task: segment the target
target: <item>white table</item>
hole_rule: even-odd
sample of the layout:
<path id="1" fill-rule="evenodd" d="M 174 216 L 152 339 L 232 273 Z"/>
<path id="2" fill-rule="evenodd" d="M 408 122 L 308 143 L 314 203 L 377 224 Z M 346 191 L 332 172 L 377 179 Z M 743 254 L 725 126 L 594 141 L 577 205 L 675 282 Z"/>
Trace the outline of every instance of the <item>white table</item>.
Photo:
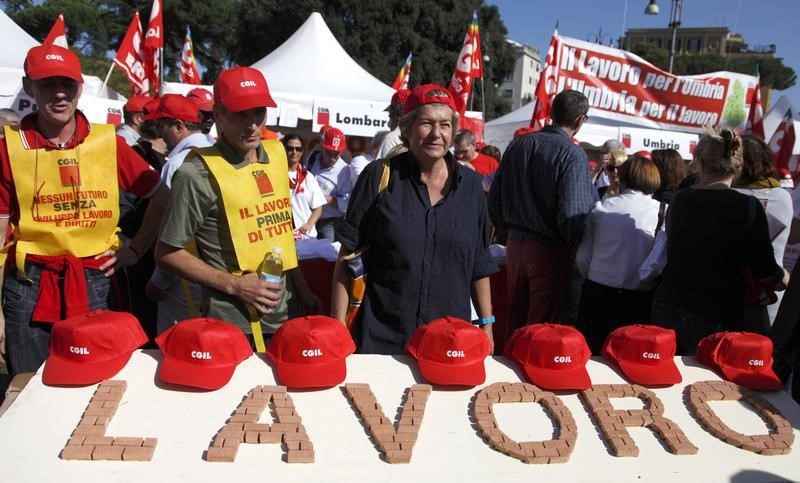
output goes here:
<path id="1" fill-rule="evenodd" d="M 675 456 L 666 451 L 651 432 L 641 427 L 629 430 L 640 450 L 639 458 L 614 457 L 607 450 L 576 392 L 557 393 L 578 423 L 578 439 L 568 463 L 545 465 L 526 464 L 493 450 L 479 437 L 470 420 L 469 402 L 480 387 L 463 390 L 433 388 L 410 464 L 389 464 L 383 461 L 340 388 L 290 393 L 315 448 L 315 464 L 289 464 L 282 461 L 283 452 L 279 445 L 242 444 L 234 463 L 210 463 L 201 458 L 211 439 L 253 386 L 276 384 L 272 369 L 259 355 L 241 363 L 228 385 L 214 392 L 186 391 L 160 386 L 156 377 L 159 351 L 136 351 L 128 364 L 114 379 L 127 381 L 128 387 L 117 412 L 108 427 L 108 436 L 158 437 L 154 456 L 151 462 L 64 461 L 58 457 L 97 386 L 59 389 L 45 386 L 37 373 L 0 421 L 0 474 L 3 482 L 54 481 L 65 482 L 120 481 L 316 481 L 382 482 L 465 481 L 564 481 L 800 481 L 800 443 L 796 442 L 792 453 L 782 456 L 762 456 L 730 446 L 705 431 L 690 415 L 683 401 L 683 389 L 693 381 L 719 379 L 712 371 L 696 365 L 692 358 L 676 359 L 685 382 L 670 388 L 653 389 L 665 406 L 665 416 L 677 423 L 699 450 L 697 455 Z M 368 383 L 387 414 L 392 419 L 406 387 L 423 382 L 407 357 L 352 355 L 348 360 L 348 382 Z M 553 427 L 541 407 L 532 403 L 511 403 L 494 407 L 501 429 L 518 441 L 551 439 Z M 748 435 L 768 432 L 756 414 L 735 401 L 710 403 L 719 416 L 732 428 Z M 524 381 L 523 375 L 507 359 L 499 357 L 486 360 L 487 383 Z M 800 440 L 800 407 L 784 392 L 762 394 L 793 424 L 796 440 Z M 627 382 L 602 359 L 594 359 L 587 365 L 594 384 L 618 384 Z M 642 408 L 637 399 L 614 399 L 616 409 Z"/>

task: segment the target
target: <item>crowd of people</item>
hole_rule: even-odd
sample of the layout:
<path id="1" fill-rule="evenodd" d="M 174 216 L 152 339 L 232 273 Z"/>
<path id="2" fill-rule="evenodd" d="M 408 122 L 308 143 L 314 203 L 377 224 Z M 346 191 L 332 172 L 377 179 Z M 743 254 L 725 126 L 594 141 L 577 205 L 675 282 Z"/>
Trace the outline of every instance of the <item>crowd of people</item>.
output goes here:
<path id="1" fill-rule="evenodd" d="M 592 160 L 574 139 L 588 118 L 589 101 L 580 92 L 568 90 L 556 95 L 551 108 L 552 124 L 537 132 L 521 131 L 502 154 L 496 147 L 482 145 L 474 132 L 460 129 L 457 108 L 447 88 L 432 83 L 397 92 L 388 104 L 389 131 L 378 133 L 364 149 L 355 152 L 342 130 L 325 125 L 315 149 L 299 134 L 287 133 L 278 140 L 265 129 L 267 108 L 276 106 L 263 75 L 255 69 L 235 66 L 220 73 L 213 90 L 128 99 L 122 126 L 92 125 L 77 108 L 83 85 L 79 60 L 71 51 L 47 44 L 30 49 L 25 64 L 24 90 L 37 101 L 38 112 L 7 123 L 0 146 L 0 229 L 9 234 L 5 255 L 0 350 L 13 374 L 34 371 L 47 359 L 49 334 L 55 322 L 101 307 L 133 312 L 154 337 L 179 321 L 203 315 L 234 323 L 259 347 L 289 318 L 324 310 L 299 267 L 295 243 L 310 237 L 342 244 L 332 280 L 330 315 L 344 322 L 353 302 L 347 261 L 357 254 L 367 275 L 366 289 L 351 331 L 361 353 L 401 354 L 414 330 L 440 317 L 453 316 L 479 325 L 493 345 L 495 329 L 489 277 L 500 269 L 489 248 L 492 241 L 505 244 L 509 299 L 493 301 L 509 305 L 504 336 L 526 325 L 543 322 L 573 325 L 583 332 L 596 355 L 611 332 L 625 325 L 644 323 L 675 330 L 678 354 L 693 355 L 701 338 L 723 330 L 770 334 L 773 322 L 795 318 L 793 306 L 779 311 L 781 293 L 791 281 L 783 263 L 786 243 L 794 243 L 792 195 L 777 180 L 768 146 L 755 137 L 708 126 L 688 163 L 672 149 L 628 153 L 619 140 L 608 140 Z M 258 275 L 266 253 L 280 254 L 284 276 L 276 282 Z M 798 340 L 794 320 L 783 322 L 780 348 L 788 358 Z M 655 256 L 665 262 L 644 274 L 642 267 Z"/>

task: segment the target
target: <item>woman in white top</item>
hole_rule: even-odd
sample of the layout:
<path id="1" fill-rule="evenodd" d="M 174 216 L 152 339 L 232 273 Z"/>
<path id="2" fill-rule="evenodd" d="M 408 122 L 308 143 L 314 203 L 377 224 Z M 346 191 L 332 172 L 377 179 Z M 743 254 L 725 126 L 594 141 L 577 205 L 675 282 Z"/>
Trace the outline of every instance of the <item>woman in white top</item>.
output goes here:
<path id="1" fill-rule="evenodd" d="M 323 205 L 325 205 L 325 197 L 314 177 L 301 163 L 304 147 L 304 142 L 301 136 L 294 134 L 289 134 L 281 138 L 287 153 L 288 170 L 291 194 L 291 202 L 294 226 L 295 239 L 310 238 L 316 238 L 317 234 L 315 225 L 322 213 Z"/>
<path id="2" fill-rule="evenodd" d="M 782 266 L 793 214 L 793 207 L 791 194 L 781 186 L 778 174 L 773 166 L 771 149 L 763 140 L 751 135 L 742 136 L 743 147 L 743 163 L 741 172 L 734 182 L 733 188 L 741 193 L 753 196 L 760 201 L 766 213 L 769 232 L 776 262 Z M 774 320 L 783 294 L 782 290 L 776 293 L 778 299 L 764 309 L 764 305 L 748 303 L 745 307 L 745 330 L 761 333 L 766 333 Z"/>
<path id="3" fill-rule="evenodd" d="M 652 282 L 642 282 L 639 276 L 639 268 L 652 249 L 660 204 L 651 197 L 659 187 L 660 179 L 657 167 L 652 161 L 643 157 L 635 156 L 619 167 L 620 194 L 598 202 L 588 217 L 584 235 L 576 255 L 576 266 L 585 279 L 579 308 L 577 326 L 585 335 L 593 353 L 598 354 L 607 335 L 617 327 L 648 321 L 654 286 Z"/>

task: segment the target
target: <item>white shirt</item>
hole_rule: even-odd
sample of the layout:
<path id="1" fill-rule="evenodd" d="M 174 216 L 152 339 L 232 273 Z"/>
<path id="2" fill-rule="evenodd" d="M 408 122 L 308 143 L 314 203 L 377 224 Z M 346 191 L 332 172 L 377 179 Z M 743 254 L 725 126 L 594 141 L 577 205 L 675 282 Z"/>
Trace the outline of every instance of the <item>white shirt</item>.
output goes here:
<path id="1" fill-rule="evenodd" d="M 792 218 L 794 213 L 792 203 L 792 197 L 786 189 L 781 187 L 774 188 L 755 189 L 739 188 L 734 188 L 737 192 L 752 196 L 759 200 L 764 208 L 766 213 L 770 238 L 771 239 L 775 258 L 777 264 L 783 267 L 784 253 L 789 235 Z"/>
<path id="2" fill-rule="evenodd" d="M 369 154 L 364 154 L 355 157 L 351 159 L 350 166 L 352 185 L 354 186 L 360 174 L 366 166 L 374 160 Z"/>
<path id="3" fill-rule="evenodd" d="M 137 143 L 141 136 L 134 128 L 126 124 L 122 124 L 116 129 L 116 134 L 122 137 L 126 142 L 130 146 L 131 146 Z"/>
<path id="4" fill-rule="evenodd" d="M 639 275 L 639 268 L 652 250 L 660 203 L 642 192 L 628 189 L 619 195 L 596 203 L 594 209 L 588 216 L 584 235 L 576 255 L 576 265 L 581 274 L 593 282 L 612 287 L 626 289 L 648 289 L 653 287 L 643 285 Z"/>
<path id="5" fill-rule="evenodd" d="M 326 203 L 323 209 L 322 219 L 329 218 L 342 218 L 346 212 L 353 184 L 348 164 L 339 157 L 334 165 L 328 168 L 322 168 L 320 159 L 313 165 L 310 171 L 316 178 L 320 188 L 325 196 L 332 196 L 336 198 L 337 202 L 337 207 Z"/>
<path id="6" fill-rule="evenodd" d="M 215 143 L 207 135 L 200 132 L 195 132 L 179 141 L 171 151 L 167 154 L 167 160 L 162 169 L 161 174 L 162 179 L 168 187 L 171 187 L 171 180 L 174 174 L 183 163 L 187 155 L 192 148 L 210 147 Z"/>
<path id="7" fill-rule="evenodd" d="M 291 202 L 294 225 L 296 229 L 305 224 L 309 219 L 314 209 L 326 204 L 325 197 L 314 175 L 308 172 L 305 178 L 301 184 L 291 190 Z M 316 238 L 317 234 L 316 228 L 312 225 L 311 230 L 308 232 L 307 237 Z M 289 178 L 294 182 L 297 178 L 297 170 L 289 170 Z"/>
<path id="8" fill-rule="evenodd" d="M 385 158 L 391 149 L 398 145 L 402 144 L 402 140 L 400 138 L 400 132 L 399 127 L 391 131 L 386 135 L 379 148 L 376 154 L 375 159 L 380 159 Z"/>

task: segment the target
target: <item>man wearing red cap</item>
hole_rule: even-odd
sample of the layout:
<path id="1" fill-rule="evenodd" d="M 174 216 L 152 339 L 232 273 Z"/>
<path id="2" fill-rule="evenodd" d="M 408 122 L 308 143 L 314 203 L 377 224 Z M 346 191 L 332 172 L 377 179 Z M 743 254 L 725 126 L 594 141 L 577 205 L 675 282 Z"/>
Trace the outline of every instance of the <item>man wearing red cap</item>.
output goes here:
<path id="1" fill-rule="evenodd" d="M 162 169 L 161 176 L 164 183 L 170 187 L 174 173 L 183 163 L 188 153 L 195 148 L 209 147 L 214 144 L 202 131 L 202 120 L 197 105 L 186 97 L 176 94 L 166 94 L 161 97 L 157 110 L 145 116 L 149 120 L 155 120 L 160 134 L 169 149 L 168 160 Z M 161 333 L 170 327 L 175 322 L 198 316 L 197 306 L 201 299 L 199 286 L 185 281 L 156 267 L 149 279 L 146 290 L 148 297 L 158 301 L 157 332 Z"/>
<path id="2" fill-rule="evenodd" d="M 202 311 L 204 315 L 234 323 L 247 333 L 252 333 L 258 349 L 263 352 L 262 326 L 270 334 L 287 318 L 290 295 L 284 284 L 262 280 L 257 273 L 265 254 L 279 247 L 287 280 L 307 306 L 316 304 L 314 298 L 307 288 L 298 268 L 293 233 L 286 154 L 279 141 L 261 141 L 261 130 L 265 124 L 267 107 L 275 107 L 265 79 L 259 71 L 248 67 L 235 67 L 221 72 L 214 85 L 214 117 L 220 136 L 215 146 L 193 150 L 175 174 L 172 181 L 172 197 L 156 250 L 156 261 L 162 268 L 203 286 Z M 186 248 L 193 239 L 196 243 L 197 257 Z"/>
<path id="3" fill-rule="evenodd" d="M 201 118 L 202 131 L 205 135 L 209 133 L 214 123 L 213 112 L 214 99 L 212 94 L 207 90 L 201 87 L 190 90 L 186 95 L 187 99 L 193 102 L 198 107 Z"/>
<path id="4" fill-rule="evenodd" d="M 50 325 L 54 322 L 98 308 L 107 308 L 115 298 L 111 292 L 111 277 L 118 269 L 134 264 L 154 241 L 169 190 L 161 184 L 159 175 L 120 138 L 109 125 L 91 125 L 77 107 L 83 85 L 80 64 L 74 52 L 54 45 L 44 45 L 29 49 L 24 66 L 23 88 L 38 104 L 38 112 L 26 116 L 17 128 L 6 127 L 6 137 L 0 144 L 0 232 L 5 233 L 10 223 L 13 228 L 11 247 L 7 252 L 3 306 L 9 360 L 12 373 L 35 371 L 47 357 Z M 128 245 L 123 246 L 117 235 L 119 189 L 152 199 L 142 227 Z"/>
<path id="5" fill-rule="evenodd" d="M 141 135 L 139 129 L 140 125 L 144 122 L 144 105 L 152 99 L 150 97 L 140 96 L 133 96 L 123 105 L 123 124 L 117 128 L 117 134 L 126 141 L 128 145 L 133 146 L 140 139 Z"/>
<path id="6" fill-rule="evenodd" d="M 393 94 L 389 106 L 384 110 L 389 112 L 389 120 L 387 125 L 390 130 L 381 143 L 375 156 L 376 159 L 386 158 L 391 150 L 397 146 L 403 145 L 400 137 L 399 120 L 403 114 L 406 101 L 411 92 L 409 89 L 400 89 Z"/>
<path id="7" fill-rule="evenodd" d="M 314 175 L 326 199 L 322 215 L 316 226 L 318 233 L 318 238 L 334 241 L 335 232 L 334 227 L 336 222 L 342 219 L 347 210 L 347 205 L 353 185 L 352 176 L 347 164 L 341 157 L 341 153 L 346 149 L 346 139 L 342 131 L 331 126 L 322 134 L 321 143 L 322 150 L 319 156 L 319 161 L 312 166 L 309 171 Z"/>

